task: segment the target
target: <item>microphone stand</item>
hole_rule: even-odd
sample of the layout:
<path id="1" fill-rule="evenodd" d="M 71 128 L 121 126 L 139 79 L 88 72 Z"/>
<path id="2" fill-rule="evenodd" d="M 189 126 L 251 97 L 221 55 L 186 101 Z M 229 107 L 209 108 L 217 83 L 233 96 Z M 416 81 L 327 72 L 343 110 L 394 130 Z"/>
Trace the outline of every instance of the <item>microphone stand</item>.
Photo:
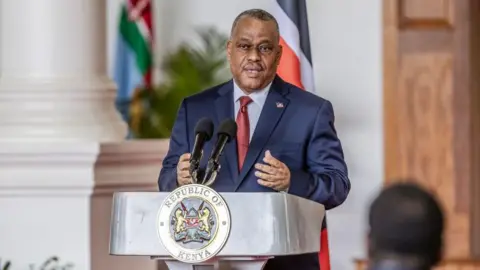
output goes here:
<path id="1" fill-rule="evenodd" d="M 215 182 L 216 178 L 221 167 L 220 162 L 219 162 L 214 159 L 210 159 L 208 162 L 204 177 L 203 178 L 202 185 L 210 186 L 211 185 Z"/>
<path id="2" fill-rule="evenodd" d="M 203 150 L 202 150 L 199 158 L 194 160 L 190 160 L 190 164 L 189 171 L 192 178 L 192 182 L 196 185 L 199 181 L 199 177 L 200 161 L 203 156 Z"/>
<path id="3" fill-rule="evenodd" d="M 191 165 L 189 169 L 190 174 L 192 178 L 192 182 L 195 184 L 199 183 L 198 182 L 198 173 L 199 167 L 199 162 L 195 162 L 198 163 L 198 164 L 191 164 Z"/>
<path id="4" fill-rule="evenodd" d="M 222 154 L 227 143 L 233 138 L 234 138 L 237 131 L 237 126 L 235 121 L 228 119 L 221 123 L 218 133 L 218 138 L 216 143 L 212 150 L 212 152 L 208 161 L 206 170 L 204 172 L 202 179 L 203 179 L 201 184 L 208 186 L 212 185 L 215 181 L 221 167 L 220 162 L 220 158 Z"/>
<path id="5" fill-rule="evenodd" d="M 190 170 L 190 176 L 191 174 L 193 184 L 197 184 L 198 182 L 198 176 L 197 178 L 198 169 L 194 170 Z"/>

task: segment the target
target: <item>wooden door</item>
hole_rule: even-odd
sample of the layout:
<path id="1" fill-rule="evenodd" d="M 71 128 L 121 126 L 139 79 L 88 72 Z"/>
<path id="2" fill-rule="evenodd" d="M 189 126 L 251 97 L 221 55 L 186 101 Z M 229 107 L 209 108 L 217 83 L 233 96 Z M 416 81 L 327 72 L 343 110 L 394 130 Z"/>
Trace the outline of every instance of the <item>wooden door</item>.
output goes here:
<path id="1" fill-rule="evenodd" d="M 445 252 L 445 266 L 441 269 L 480 269 L 473 262 L 480 254 L 480 91 L 480 0 L 383 0 L 384 105 L 385 153 L 385 183 L 395 182 L 400 178 L 414 178 L 432 191 L 440 198 L 447 216 L 447 222 Z"/>

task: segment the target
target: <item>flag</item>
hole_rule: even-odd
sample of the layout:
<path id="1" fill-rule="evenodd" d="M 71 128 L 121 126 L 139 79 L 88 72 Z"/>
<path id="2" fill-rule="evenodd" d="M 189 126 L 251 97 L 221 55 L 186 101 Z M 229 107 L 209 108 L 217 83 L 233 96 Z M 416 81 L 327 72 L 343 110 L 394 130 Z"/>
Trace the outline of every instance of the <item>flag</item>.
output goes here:
<path id="1" fill-rule="evenodd" d="M 280 30 L 280 43 L 283 48 L 283 54 L 277 72 L 280 77 L 286 81 L 310 92 L 315 92 L 310 44 L 309 31 L 306 6 L 306 0 L 276 0 L 274 6 L 273 12 L 278 22 Z"/>
<path id="2" fill-rule="evenodd" d="M 280 77 L 286 81 L 310 92 L 315 92 L 312 60 L 310 46 L 309 30 L 307 17 L 306 0 L 276 0 L 273 9 L 273 14 L 278 22 L 280 30 L 280 43 L 283 48 L 283 52 L 277 72 Z M 321 236 L 319 240 L 321 249 L 319 254 L 320 270 L 330 270 L 330 262 L 328 238 L 326 216 L 322 224 Z"/>
<path id="3" fill-rule="evenodd" d="M 117 46 L 116 48 L 113 78 L 118 88 L 117 93 L 116 105 L 124 120 L 128 122 L 131 116 L 130 103 L 138 89 L 144 87 L 149 87 L 151 84 L 151 79 L 153 64 L 152 58 L 153 52 L 152 7 L 150 0 L 124 0 L 121 7 L 118 27 Z"/>

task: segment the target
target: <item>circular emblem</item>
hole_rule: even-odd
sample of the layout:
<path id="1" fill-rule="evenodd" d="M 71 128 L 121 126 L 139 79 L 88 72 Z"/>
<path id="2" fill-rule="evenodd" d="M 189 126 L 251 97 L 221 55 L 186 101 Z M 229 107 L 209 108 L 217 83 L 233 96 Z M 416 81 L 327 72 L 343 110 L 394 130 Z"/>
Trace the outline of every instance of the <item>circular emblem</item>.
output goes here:
<path id="1" fill-rule="evenodd" d="M 158 216 L 158 233 L 162 244 L 172 257 L 180 261 L 188 263 L 196 263 L 203 262 L 213 257 L 221 251 L 229 236 L 231 225 L 231 219 L 229 210 L 227 205 L 221 196 L 211 188 L 203 185 L 193 184 L 189 184 L 178 188 L 171 192 L 164 201 L 160 208 Z"/>

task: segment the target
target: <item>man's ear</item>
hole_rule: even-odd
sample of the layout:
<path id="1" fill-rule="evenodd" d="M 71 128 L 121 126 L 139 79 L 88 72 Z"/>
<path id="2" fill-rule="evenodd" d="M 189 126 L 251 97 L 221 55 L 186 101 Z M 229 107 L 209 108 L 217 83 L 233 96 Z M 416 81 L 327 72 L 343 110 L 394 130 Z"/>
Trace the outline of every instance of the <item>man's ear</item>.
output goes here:
<path id="1" fill-rule="evenodd" d="M 279 45 L 279 49 L 277 54 L 277 58 L 276 60 L 278 66 L 280 64 L 280 60 L 283 52 L 283 46 L 281 45 Z"/>
<path id="2" fill-rule="evenodd" d="M 231 58 L 232 42 L 231 40 L 230 40 L 228 40 L 226 45 L 227 59 L 229 62 Z"/>

